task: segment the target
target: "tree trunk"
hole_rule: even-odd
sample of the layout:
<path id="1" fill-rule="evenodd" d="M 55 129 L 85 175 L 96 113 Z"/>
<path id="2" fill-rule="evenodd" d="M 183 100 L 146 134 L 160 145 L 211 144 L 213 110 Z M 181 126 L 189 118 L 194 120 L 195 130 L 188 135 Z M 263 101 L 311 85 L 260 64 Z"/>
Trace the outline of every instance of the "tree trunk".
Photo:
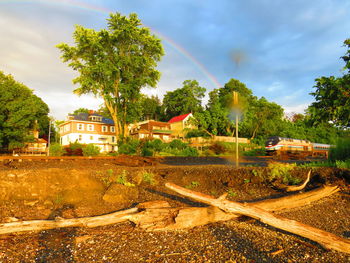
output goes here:
<path id="1" fill-rule="evenodd" d="M 344 238 L 339 237 L 331 233 L 301 223 L 294 220 L 288 219 L 271 213 L 255 205 L 244 204 L 226 200 L 224 197 L 216 199 L 210 196 L 181 187 L 171 183 L 167 183 L 165 186 L 174 191 L 183 195 L 219 208 L 229 213 L 233 213 L 248 216 L 272 226 L 300 236 L 305 237 L 318 243 L 327 249 L 333 249 L 341 252 L 350 253 L 350 241 Z"/>

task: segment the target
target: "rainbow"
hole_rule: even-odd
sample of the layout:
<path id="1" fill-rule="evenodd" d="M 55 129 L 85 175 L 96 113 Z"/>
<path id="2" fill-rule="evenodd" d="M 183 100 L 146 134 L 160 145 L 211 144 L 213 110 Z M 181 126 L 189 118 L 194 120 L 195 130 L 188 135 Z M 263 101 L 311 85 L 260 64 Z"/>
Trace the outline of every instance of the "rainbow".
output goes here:
<path id="1" fill-rule="evenodd" d="M 222 86 L 214 75 L 211 74 L 201 62 L 200 62 L 184 48 L 175 42 L 175 41 L 161 33 L 146 25 L 145 26 L 149 28 L 166 44 L 174 49 L 191 62 L 199 71 L 203 73 L 206 78 L 214 85 L 214 87 L 218 88 L 222 87 Z M 21 3 L 47 3 L 49 2 L 55 4 L 66 5 L 81 9 L 92 11 L 105 14 L 109 14 L 113 12 L 113 11 L 107 8 L 84 2 L 85 1 L 71 0 L 0 0 L 0 4 L 3 3 L 7 3 L 12 4 L 17 2 Z"/>

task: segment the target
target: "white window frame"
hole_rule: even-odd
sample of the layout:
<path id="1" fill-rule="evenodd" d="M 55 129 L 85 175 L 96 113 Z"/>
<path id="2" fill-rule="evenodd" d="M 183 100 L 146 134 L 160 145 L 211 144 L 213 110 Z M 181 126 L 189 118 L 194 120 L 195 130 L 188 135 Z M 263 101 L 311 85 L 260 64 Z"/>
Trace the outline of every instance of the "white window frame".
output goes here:
<path id="1" fill-rule="evenodd" d="M 114 133 L 115 131 L 115 126 L 110 126 L 110 131 Z"/>
<path id="2" fill-rule="evenodd" d="M 101 129 L 102 129 L 102 132 L 108 132 L 108 126 L 103 125 Z"/>
<path id="3" fill-rule="evenodd" d="M 77 123 L 77 130 L 80 131 L 84 131 L 84 124 L 80 123 Z"/>
<path id="4" fill-rule="evenodd" d="M 83 140 L 83 136 L 81 135 L 82 134 L 78 135 L 78 141 L 82 141 Z"/>
<path id="5" fill-rule="evenodd" d="M 94 131 L 94 125 L 92 124 L 87 124 L 87 130 L 90 131 Z"/>

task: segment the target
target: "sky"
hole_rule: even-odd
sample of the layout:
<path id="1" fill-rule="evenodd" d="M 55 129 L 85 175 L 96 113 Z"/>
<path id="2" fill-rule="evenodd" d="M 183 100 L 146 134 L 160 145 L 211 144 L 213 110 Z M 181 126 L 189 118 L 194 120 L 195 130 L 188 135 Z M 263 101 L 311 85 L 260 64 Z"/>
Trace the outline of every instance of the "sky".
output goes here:
<path id="1" fill-rule="evenodd" d="M 0 70 L 27 86 L 50 107 L 50 116 L 61 121 L 68 114 L 79 108 L 97 109 L 102 104 L 102 100 L 89 95 L 79 97 L 72 92 L 77 86 L 72 84 L 72 79 L 78 74 L 60 60 L 61 53 L 55 46 L 62 42 L 73 45 L 72 36 L 76 25 L 99 30 L 106 28 L 106 21 L 110 13 L 118 12 L 127 16 L 131 13 L 137 13 L 144 26 L 150 28 L 151 32 L 162 40 L 165 54 L 157 67 L 162 76 L 156 88 L 145 88 L 142 92 L 148 95 L 158 95 L 161 99 L 165 93 L 182 87 L 183 80 L 196 80 L 209 92 L 214 89 L 221 87 L 232 78 L 240 80 L 258 97 L 264 97 L 282 106 L 286 113 L 294 112 L 301 113 L 315 100 L 310 94 L 314 89 L 315 79 L 322 76 L 341 76 L 344 64 L 340 57 L 345 54 L 344 40 L 350 37 L 350 1 L 346 0 L 167 0 L 28 0 L 0 0 Z M 209 98 L 207 94 L 203 103 Z"/>

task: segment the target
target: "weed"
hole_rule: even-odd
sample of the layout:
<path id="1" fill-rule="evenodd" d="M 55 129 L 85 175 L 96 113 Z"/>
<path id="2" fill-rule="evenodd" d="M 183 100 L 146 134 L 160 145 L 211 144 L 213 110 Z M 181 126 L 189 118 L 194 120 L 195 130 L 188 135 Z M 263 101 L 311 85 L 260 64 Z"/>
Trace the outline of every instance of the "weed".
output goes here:
<path id="1" fill-rule="evenodd" d="M 185 186 L 185 188 L 190 189 L 192 189 L 199 186 L 200 184 L 200 183 L 196 181 L 192 181 L 189 185 Z"/>
<path id="2" fill-rule="evenodd" d="M 149 183 L 151 185 L 152 185 L 156 184 L 156 180 L 154 179 L 155 175 L 151 172 L 144 172 L 142 177 L 144 182 Z"/>
<path id="3" fill-rule="evenodd" d="M 127 177 L 127 171 L 125 170 L 123 170 L 122 173 L 117 175 L 116 183 L 131 187 L 134 187 L 135 185 L 135 184 L 128 182 Z"/>
<path id="4" fill-rule="evenodd" d="M 55 200 L 54 198 L 53 202 L 55 205 L 59 205 L 63 203 L 64 197 L 62 193 L 58 193 L 57 195 L 56 193 Z"/>
<path id="5" fill-rule="evenodd" d="M 270 174 L 268 178 L 268 181 L 271 182 L 277 179 L 279 179 L 281 178 L 285 184 L 298 184 L 300 181 L 300 179 L 293 177 L 290 172 L 296 167 L 296 164 L 288 164 L 274 163 L 270 163 L 268 166 L 269 169 L 270 167 Z"/>
<path id="6" fill-rule="evenodd" d="M 261 170 L 254 170 L 256 169 L 252 170 L 253 175 L 260 178 L 263 178 L 263 171 Z"/>
<path id="7" fill-rule="evenodd" d="M 237 196 L 237 193 L 231 188 L 229 188 L 228 191 L 228 195 L 229 197 L 233 197 Z"/>
<path id="8" fill-rule="evenodd" d="M 249 179 L 244 179 L 244 183 L 247 184 L 245 183 L 250 183 L 252 181 Z"/>

